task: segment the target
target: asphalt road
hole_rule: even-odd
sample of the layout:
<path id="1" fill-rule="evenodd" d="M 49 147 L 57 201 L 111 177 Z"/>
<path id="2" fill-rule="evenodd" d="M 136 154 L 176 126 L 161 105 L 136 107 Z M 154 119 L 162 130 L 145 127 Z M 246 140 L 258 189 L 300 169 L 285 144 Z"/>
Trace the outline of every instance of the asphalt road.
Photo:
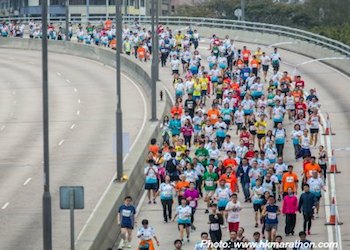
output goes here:
<path id="1" fill-rule="evenodd" d="M 50 136 L 50 155 L 53 234 L 53 249 L 69 249 L 69 211 L 59 210 L 59 187 L 66 185 L 81 185 L 85 187 L 85 210 L 76 211 L 76 235 L 80 231 L 107 186 L 112 179 L 115 172 L 114 135 L 115 131 L 115 70 L 93 61 L 67 55 L 49 54 Z M 9 250 L 42 249 L 42 194 L 43 190 L 42 151 L 42 130 L 41 55 L 39 51 L 0 49 L 1 62 L 0 67 L 0 250 Z M 131 145 L 140 133 L 147 108 L 141 88 L 127 76 L 122 75 L 122 89 L 123 127 Z"/>
<path id="2" fill-rule="evenodd" d="M 317 92 L 321 99 L 321 110 L 324 116 L 326 112 L 330 112 L 333 128 L 337 132 L 337 136 L 332 139 L 333 143 L 331 143 L 333 148 L 350 146 L 348 142 L 350 138 L 349 132 L 350 126 L 350 121 L 346 114 L 349 110 L 350 101 L 348 97 L 350 90 L 350 78 L 320 62 L 314 62 L 303 66 L 298 72 L 302 75 L 306 83 L 306 89 L 316 88 Z M 155 229 L 161 245 L 156 249 L 165 250 L 171 248 L 174 239 L 178 238 L 177 227 L 175 223 L 171 223 L 165 224 L 161 218 L 162 211 L 160 202 L 156 205 L 148 205 L 146 199 L 141 206 L 137 219 L 137 227 L 141 225 L 141 220 L 147 218 Z M 343 156 L 337 161 L 343 173 L 336 176 L 336 180 L 329 181 L 332 185 L 336 187 L 337 198 L 339 205 L 338 209 L 342 222 L 348 222 L 349 218 L 345 216 L 349 212 L 349 197 L 346 193 L 349 185 L 347 179 L 349 175 L 349 171 L 346 163 L 347 157 L 349 157 L 350 151 L 340 151 L 336 154 Z M 335 242 L 337 236 L 333 233 L 323 224 L 330 219 L 326 216 L 325 211 L 329 206 L 326 201 L 322 198 L 319 218 L 313 221 L 312 235 L 307 237 L 316 243 L 320 242 L 324 242 L 330 239 Z M 204 212 L 205 206 L 201 200 L 195 218 L 197 229 L 191 236 L 191 243 L 185 243 L 183 249 L 188 250 L 192 249 L 196 241 L 200 240 L 200 233 L 203 231 L 208 231 L 207 216 Z M 291 52 L 279 50 L 283 61 L 280 71 L 286 70 L 293 76 L 296 64 L 307 61 L 311 59 Z M 245 234 L 248 239 L 252 239 L 253 232 L 262 230 L 254 228 L 253 213 L 253 209 L 251 204 L 242 203 L 243 209 L 240 216 L 241 220 L 241 224 L 246 230 Z M 295 166 L 295 171 L 299 173 L 299 177 L 302 170 L 302 166 L 301 161 L 295 162 L 293 159 L 293 149 L 290 141 L 286 142 L 285 161 Z M 345 223 L 337 233 L 342 241 L 343 249 L 347 249 L 347 242 L 350 241 L 349 230 L 349 223 Z M 174 96 L 174 91 L 172 86 L 169 65 L 168 70 L 160 70 L 160 79 L 166 83 L 168 89 Z M 282 235 L 285 241 L 289 241 L 293 242 L 297 237 L 284 237 L 284 222 L 285 218 L 281 215 L 279 219 L 280 223 L 278 233 Z M 206 58 L 209 54 L 206 43 L 200 45 L 200 53 L 203 59 L 203 65 L 207 65 Z M 298 214 L 297 219 L 296 232 L 302 231 L 302 216 Z M 257 45 L 247 44 L 253 53 L 256 49 Z M 272 48 L 262 47 L 268 54 L 272 53 Z M 328 196 L 332 191 L 332 187 L 328 186 L 327 193 L 323 196 Z M 328 138 L 324 138 L 318 142 L 326 145 Z M 137 247 L 138 241 L 135 237 L 133 243 L 133 249 Z M 292 128 L 292 124 L 287 124 L 288 136 Z M 228 233 L 224 232 L 223 240 L 228 240 Z M 238 140 L 233 135 L 233 141 L 237 144 Z M 241 48 L 243 44 L 237 42 L 237 47 Z M 242 201 L 242 196 L 238 199 Z"/>

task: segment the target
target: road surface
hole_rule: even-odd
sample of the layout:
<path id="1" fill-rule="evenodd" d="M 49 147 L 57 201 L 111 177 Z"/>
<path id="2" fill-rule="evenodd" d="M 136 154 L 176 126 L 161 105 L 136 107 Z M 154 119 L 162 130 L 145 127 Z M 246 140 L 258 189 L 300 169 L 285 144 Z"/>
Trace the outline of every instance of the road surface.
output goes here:
<path id="1" fill-rule="evenodd" d="M 333 128 L 338 134 L 333 140 L 333 148 L 350 146 L 348 142 L 349 140 L 350 121 L 348 117 L 344 116 L 349 110 L 350 101 L 347 94 L 350 93 L 350 79 L 346 76 L 327 66 L 318 62 L 305 65 L 298 71 L 303 77 L 306 83 L 306 89 L 316 88 L 321 100 L 321 109 L 322 113 L 329 112 L 332 120 Z M 137 227 L 141 226 L 141 220 L 147 218 L 155 229 L 161 245 L 158 249 L 163 250 L 171 248 L 173 241 L 178 238 L 177 227 L 175 223 L 163 223 L 161 206 L 159 200 L 157 205 L 149 205 L 146 199 L 140 207 L 137 219 Z M 349 175 L 349 171 L 345 162 L 350 153 L 350 151 L 343 151 L 338 154 L 344 156 L 337 161 L 343 173 L 336 177 L 337 194 L 341 219 L 344 223 L 350 218 L 343 216 L 349 212 L 350 198 L 346 195 L 347 189 L 343 186 L 348 185 L 346 179 Z M 334 235 L 329 236 L 329 229 L 323 224 L 330 218 L 326 218 L 325 209 L 329 207 L 322 198 L 319 218 L 313 221 L 312 235 L 307 238 L 315 242 L 327 241 L 328 237 L 335 242 L 336 236 Z M 191 244 L 185 243 L 183 249 L 188 250 L 193 249 L 194 245 L 200 238 L 200 233 L 204 231 L 208 231 L 208 227 L 207 223 L 208 215 L 204 214 L 204 203 L 201 201 L 195 216 L 195 223 L 197 230 L 191 234 Z M 253 232 L 262 230 L 254 228 L 253 213 L 252 205 L 247 203 L 243 203 L 243 209 L 240 216 L 241 220 L 241 224 L 245 229 L 245 234 L 248 239 L 252 239 Z M 279 50 L 283 61 L 281 71 L 287 70 L 292 75 L 297 64 L 311 59 L 291 52 Z M 293 158 L 293 149 L 290 141 L 286 143 L 285 162 L 295 165 L 295 171 L 300 175 L 302 167 L 301 161 L 296 162 Z M 172 83 L 171 71 L 169 67 L 165 70 L 160 70 L 160 79 L 167 84 L 167 90 L 174 94 Z M 342 228 L 341 233 L 343 237 L 343 247 L 345 250 L 349 246 L 346 242 L 350 241 L 348 222 Z M 281 215 L 279 219 L 280 223 L 278 233 L 282 235 L 285 241 L 293 241 L 297 239 L 297 236 L 285 238 L 284 233 L 284 217 Z M 206 58 L 209 54 L 207 44 L 202 43 L 199 48 L 202 58 Z M 298 214 L 297 218 L 296 233 L 302 230 L 302 216 Z M 249 44 L 245 43 L 252 52 L 256 50 L 257 45 Z M 286 122 L 288 135 L 292 129 L 292 125 Z M 135 236 L 133 242 L 133 249 L 137 247 L 138 241 Z M 262 47 L 268 54 L 272 53 L 272 48 Z M 326 145 L 327 140 L 324 137 L 319 143 Z M 223 240 L 228 240 L 228 233 L 224 232 Z M 241 48 L 243 44 L 237 42 L 237 47 Z M 233 141 L 237 144 L 237 137 L 233 136 Z M 208 66 L 205 59 L 202 65 Z M 242 194 L 238 200 L 242 200 Z M 326 191 L 331 192 L 330 188 Z"/>
<path id="2" fill-rule="evenodd" d="M 59 187 L 66 185 L 81 185 L 85 187 L 85 210 L 76 211 L 76 235 L 78 234 L 107 186 L 112 179 L 115 172 L 114 140 L 115 126 L 115 71 L 111 68 L 90 60 L 61 54 L 49 54 L 50 135 L 52 212 L 53 226 L 53 248 L 59 250 L 69 248 L 69 211 L 59 210 Z M 42 152 L 42 130 L 41 55 L 39 51 L 0 49 L 1 60 L 0 67 L 0 186 L 0 249 L 9 250 L 29 249 L 42 250 L 42 193 L 43 189 Z M 141 88 L 127 76 L 122 75 L 122 102 L 124 131 L 130 139 L 129 146 L 141 132 L 147 108 Z"/>

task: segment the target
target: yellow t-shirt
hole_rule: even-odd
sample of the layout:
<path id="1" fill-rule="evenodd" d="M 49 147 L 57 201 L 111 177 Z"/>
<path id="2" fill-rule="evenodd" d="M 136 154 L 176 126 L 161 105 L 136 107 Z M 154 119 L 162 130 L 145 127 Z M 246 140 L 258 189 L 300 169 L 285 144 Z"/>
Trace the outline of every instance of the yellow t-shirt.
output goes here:
<path id="1" fill-rule="evenodd" d="M 258 121 L 255 124 L 256 129 L 257 127 L 257 134 L 266 134 L 267 122 L 265 121 Z"/>
<path id="2" fill-rule="evenodd" d="M 201 90 L 207 90 L 208 88 L 208 79 L 206 78 L 200 78 L 199 81 L 201 86 Z"/>
<path id="3" fill-rule="evenodd" d="M 197 81 L 194 83 L 194 87 L 193 96 L 200 96 L 201 94 L 201 85 L 199 81 Z"/>

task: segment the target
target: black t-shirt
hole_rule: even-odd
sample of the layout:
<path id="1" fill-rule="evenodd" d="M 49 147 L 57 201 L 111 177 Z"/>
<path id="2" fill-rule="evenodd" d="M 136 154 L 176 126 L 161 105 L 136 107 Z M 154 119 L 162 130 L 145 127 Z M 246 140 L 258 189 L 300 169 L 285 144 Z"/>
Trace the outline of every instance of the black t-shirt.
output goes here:
<path id="1" fill-rule="evenodd" d="M 191 100 L 187 99 L 185 102 L 184 106 L 186 110 L 188 110 L 191 117 L 193 117 L 194 113 L 194 111 L 196 104 L 194 100 L 192 98 Z"/>

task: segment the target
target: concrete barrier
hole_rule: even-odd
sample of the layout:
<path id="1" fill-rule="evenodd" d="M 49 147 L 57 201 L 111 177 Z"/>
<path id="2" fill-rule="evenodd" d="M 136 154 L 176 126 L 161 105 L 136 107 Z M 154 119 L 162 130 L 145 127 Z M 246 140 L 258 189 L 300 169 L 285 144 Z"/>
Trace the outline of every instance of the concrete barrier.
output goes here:
<path id="1" fill-rule="evenodd" d="M 80 234 L 76 241 L 76 250 L 97 250 L 106 249 L 113 246 L 120 232 L 120 228 L 116 222 L 117 209 L 123 202 L 125 196 L 129 195 L 133 197 L 136 206 L 144 190 L 144 177 L 143 170 L 145 162 L 145 157 L 148 152 L 148 145 L 151 138 L 156 138 L 160 134 L 159 123 L 147 121 L 144 131 L 138 142 L 128 156 L 124 163 L 124 172 L 130 179 L 123 183 L 111 183 L 106 190 L 104 195 Z M 95 46 L 72 43 L 61 41 L 49 41 L 49 52 L 61 54 L 62 53 L 94 60 L 109 66 L 115 67 L 115 51 Z M 122 55 L 121 60 L 121 65 L 122 71 L 139 83 L 150 97 L 150 89 L 151 79 L 149 75 L 141 66 Z M 0 39 L 0 48 L 32 50 L 41 50 L 41 40 L 6 38 Z M 169 96 L 165 92 L 165 101 L 157 103 L 157 116 L 162 117 L 169 109 L 171 102 Z M 157 92 L 165 87 L 162 82 L 158 82 L 157 87 Z"/>

